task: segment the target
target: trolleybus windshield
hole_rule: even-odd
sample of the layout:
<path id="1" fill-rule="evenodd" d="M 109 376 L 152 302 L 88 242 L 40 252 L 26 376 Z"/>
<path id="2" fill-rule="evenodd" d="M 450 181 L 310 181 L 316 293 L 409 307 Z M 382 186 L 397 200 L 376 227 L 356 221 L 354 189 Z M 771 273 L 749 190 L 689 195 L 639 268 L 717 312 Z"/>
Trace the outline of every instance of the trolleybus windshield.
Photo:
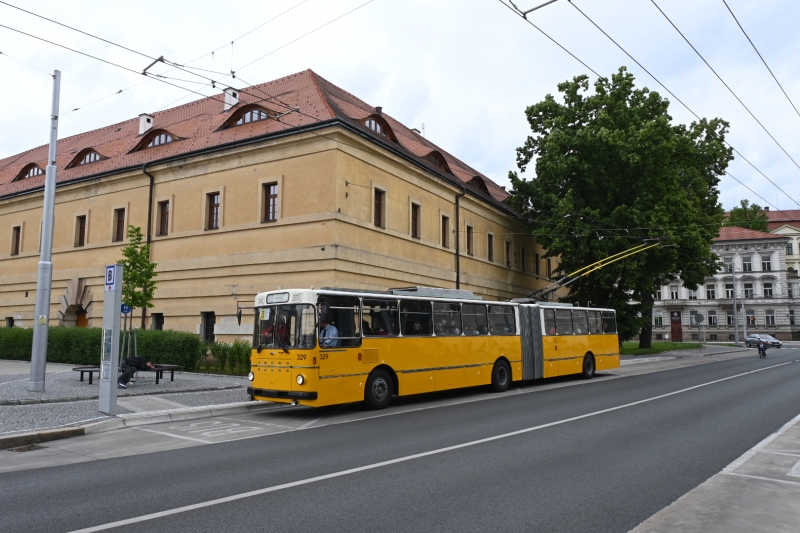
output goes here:
<path id="1" fill-rule="evenodd" d="M 253 345 L 259 349 L 264 348 L 281 348 L 285 350 L 292 348 L 304 349 L 313 348 L 316 342 L 316 324 L 314 307 L 306 304 L 298 304 L 294 305 L 270 305 L 257 308 L 256 313 Z"/>

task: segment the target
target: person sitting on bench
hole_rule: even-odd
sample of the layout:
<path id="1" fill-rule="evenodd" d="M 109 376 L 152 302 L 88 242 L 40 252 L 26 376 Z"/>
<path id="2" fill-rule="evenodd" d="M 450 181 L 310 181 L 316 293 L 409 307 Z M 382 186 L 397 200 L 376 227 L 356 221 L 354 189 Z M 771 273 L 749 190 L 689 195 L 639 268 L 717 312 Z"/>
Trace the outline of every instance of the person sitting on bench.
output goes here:
<path id="1" fill-rule="evenodd" d="M 118 381 L 118 386 L 122 388 L 127 388 L 128 383 L 137 370 L 146 370 L 156 368 L 153 364 L 144 357 L 132 357 L 124 360 L 121 365 L 120 369 L 122 373 Z"/>

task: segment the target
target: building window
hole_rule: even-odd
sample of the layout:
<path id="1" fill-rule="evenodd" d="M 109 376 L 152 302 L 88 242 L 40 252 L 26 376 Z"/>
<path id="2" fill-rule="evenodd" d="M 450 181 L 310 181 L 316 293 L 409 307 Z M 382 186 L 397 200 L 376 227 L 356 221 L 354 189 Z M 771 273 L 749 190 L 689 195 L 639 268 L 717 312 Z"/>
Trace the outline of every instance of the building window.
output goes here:
<path id="1" fill-rule="evenodd" d="M 664 340 L 663 339 L 663 334 L 659 334 L 661 333 L 655 335 L 655 340 L 660 341 Z"/>
<path id="2" fill-rule="evenodd" d="M 678 287 L 672 286 L 670 289 L 670 299 L 675 300 L 679 299 L 679 291 Z"/>
<path id="3" fill-rule="evenodd" d="M 770 271 L 772 270 L 771 261 L 771 257 L 769 256 L 762 256 L 762 271 Z"/>
<path id="4" fill-rule="evenodd" d="M 78 165 L 83 165 L 99 161 L 102 159 L 99 153 L 95 151 L 88 151 L 78 163 Z"/>
<path id="5" fill-rule="evenodd" d="M 791 325 L 795 325 L 795 317 L 794 310 L 789 310 L 789 324 Z"/>
<path id="6" fill-rule="evenodd" d="M 774 326 L 775 324 L 775 311 L 773 310 L 766 310 L 765 313 L 765 321 L 767 326 Z"/>
<path id="7" fill-rule="evenodd" d="M 364 125 L 376 133 L 380 135 L 385 137 L 386 133 L 383 127 L 380 122 L 379 122 L 374 118 L 369 118 L 364 121 Z"/>
<path id="8" fill-rule="evenodd" d="M 411 234 L 412 238 L 420 239 L 420 207 L 418 204 L 412 203 L 411 208 Z"/>
<path id="9" fill-rule="evenodd" d="M 44 170 L 36 164 L 29 164 L 20 171 L 15 180 L 25 179 L 45 174 Z"/>
<path id="10" fill-rule="evenodd" d="M 663 314 L 659 312 L 653 314 L 653 325 L 656 326 L 663 326 Z"/>
<path id="11" fill-rule="evenodd" d="M 708 311 L 708 315 L 707 322 L 709 326 L 716 326 L 717 324 L 717 311 L 713 310 L 714 311 Z"/>
<path id="12" fill-rule="evenodd" d="M 12 317 L 6 317 L 6 328 L 10 328 L 9 329 L 14 327 L 14 318 Z"/>
<path id="13" fill-rule="evenodd" d="M 751 283 L 745 283 L 744 286 L 744 298 L 753 298 L 754 293 L 753 288 L 753 284 Z"/>
<path id="14" fill-rule="evenodd" d="M 11 248 L 10 255 L 15 256 L 20 254 L 21 230 L 21 226 L 17 226 L 12 228 L 12 233 Z"/>
<path id="15" fill-rule="evenodd" d="M 706 299 L 712 300 L 716 298 L 715 293 L 715 285 L 707 285 L 706 288 Z"/>
<path id="16" fill-rule="evenodd" d="M 688 293 L 688 299 L 691 300 L 697 300 L 697 291 L 693 290 L 689 290 Z"/>
<path id="17" fill-rule="evenodd" d="M 546 264 L 547 276 L 548 278 L 552 278 L 552 262 L 551 258 L 548 258 Z"/>
<path id="18" fill-rule="evenodd" d="M 695 333 L 692 333 L 691 336 L 691 340 L 696 341 L 700 340 L 699 339 L 699 334 Z"/>
<path id="19" fill-rule="evenodd" d="M 162 201 L 158 203 L 157 209 L 158 223 L 158 236 L 164 236 L 168 235 L 169 228 L 170 201 Z"/>
<path id="20" fill-rule="evenodd" d="M 697 317 L 698 311 L 694 310 L 690 310 L 690 326 L 699 326 L 698 320 Z"/>
<path id="21" fill-rule="evenodd" d="M 113 242 L 119 242 L 124 240 L 125 232 L 125 208 L 114 210 L 114 235 Z"/>
<path id="22" fill-rule="evenodd" d="M 766 298 L 772 298 L 773 296 L 773 284 L 771 283 L 763 283 L 763 296 Z"/>
<path id="23" fill-rule="evenodd" d="M 236 121 L 235 125 L 243 125 L 248 123 L 266 120 L 270 118 L 269 114 L 265 111 L 261 109 L 252 109 L 246 112 Z"/>
<path id="24" fill-rule="evenodd" d="M 733 262 L 732 258 L 724 258 L 723 260 L 724 268 L 724 272 L 733 272 Z"/>
<path id="25" fill-rule="evenodd" d="M 489 234 L 487 238 L 487 257 L 488 261 L 493 262 L 494 260 L 494 236 L 490 234 Z"/>
<path id="26" fill-rule="evenodd" d="M 729 341 L 734 341 L 735 339 L 735 335 L 733 334 L 729 334 Z"/>
<path id="27" fill-rule="evenodd" d="M 163 132 L 153 136 L 146 146 L 146 148 L 150 148 L 170 143 L 175 139 L 169 133 Z"/>
<path id="28" fill-rule="evenodd" d="M 506 266 L 511 269 L 512 263 L 512 246 L 510 241 L 506 241 L 505 244 L 505 252 Z"/>
<path id="29" fill-rule="evenodd" d="M 756 322 L 755 315 L 755 311 L 752 309 L 746 309 L 745 313 L 746 315 L 746 320 L 747 326 L 755 326 Z"/>
<path id="30" fill-rule="evenodd" d="M 474 255 L 474 241 L 473 243 L 474 235 L 474 231 L 472 226 L 466 226 L 466 250 L 468 255 Z"/>
<path id="31" fill-rule="evenodd" d="M 264 193 L 264 208 L 262 218 L 262 222 L 273 222 L 277 221 L 278 213 L 278 185 L 277 181 L 272 183 L 267 183 L 263 185 Z"/>
<path id="32" fill-rule="evenodd" d="M 717 341 L 717 334 L 710 334 L 709 339 L 711 341 Z"/>
<path id="33" fill-rule="evenodd" d="M 520 249 L 520 269 L 524 272 L 526 272 L 526 250 L 523 246 Z"/>
<path id="34" fill-rule="evenodd" d="M 732 310 L 727 310 L 727 325 L 729 326 L 733 326 L 735 322 L 735 317 L 734 310 L 730 309 Z"/>
<path id="35" fill-rule="evenodd" d="M 449 248 L 449 217 L 445 216 L 442 216 L 441 221 L 441 243 L 444 248 Z"/>
<path id="36" fill-rule="evenodd" d="M 662 299 L 662 293 L 661 288 L 658 288 L 655 293 L 654 298 L 654 300 L 659 301 Z"/>
<path id="37" fill-rule="evenodd" d="M 383 228 L 385 227 L 385 191 L 376 188 L 374 191 L 374 224 L 376 227 Z"/>
<path id="38" fill-rule="evenodd" d="M 202 312 L 201 315 L 201 322 L 202 340 L 206 342 L 215 342 L 215 337 L 214 330 L 216 318 L 215 316 L 215 312 Z"/>
<path id="39" fill-rule="evenodd" d="M 540 274 L 540 264 L 541 258 L 539 253 L 535 253 L 534 258 L 534 272 L 538 277 Z"/>
<path id="40" fill-rule="evenodd" d="M 725 285 L 726 297 L 727 299 L 731 299 L 734 298 L 734 285 L 732 284 L 727 284 Z"/>
<path id="41" fill-rule="evenodd" d="M 793 244 L 791 243 L 787 243 L 786 246 L 786 255 L 793 255 Z"/>
<path id="42" fill-rule="evenodd" d="M 152 313 L 152 329 L 157 330 L 163 330 L 164 322 L 164 317 L 163 313 Z"/>
<path id="43" fill-rule="evenodd" d="M 76 218 L 75 236 L 74 245 L 76 247 L 80 247 L 85 246 L 86 240 L 86 215 L 81 215 Z"/>
<path id="44" fill-rule="evenodd" d="M 752 270 L 752 258 L 750 257 L 744 257 L 742 261 L 742 271 L 747 272 L 753 271 Z"/>
<path id="45" fill-rule="evenodd" d="M 217 192 L 207 194 L 207 225 L 206 229 L 219 229 L 220 225 L 220 193 Z"/>

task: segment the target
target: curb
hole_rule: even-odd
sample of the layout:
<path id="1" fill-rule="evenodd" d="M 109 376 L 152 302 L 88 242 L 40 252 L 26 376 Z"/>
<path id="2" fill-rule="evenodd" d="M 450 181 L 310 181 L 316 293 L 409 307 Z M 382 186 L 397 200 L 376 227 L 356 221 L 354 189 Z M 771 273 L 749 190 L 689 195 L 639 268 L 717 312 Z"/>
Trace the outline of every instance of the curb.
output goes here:
<path id="1" fill-rule="evenodd" d="M 0 406 L 27 405 L 55 403 L 65 403 L 100 399 L 98 394 L 91 396 L 85 396 L 64 398 L 38 399 L 4 400 L 0 400 Z M 246 387 L 239 385 L 232 385 L 228 386 L 195 388 L 176 391 L 158 392 L 159 391 L 141 392 L 134 392 L 122 395 L 118 395 L 118 398 L 122 398 L 140 396 L 156 395 L 160 396 L 164 395 L 197 392 L 203 392 L 240 389 Z"/>
<path id="2" fill-rule="evenodd" d="M 222 416 L 239 413 L 267 411 L 281 408 L 284 404 L 267 403 L 260 401 L 249 401 L 236 403 L 194 407 L 120 415 L 102 421 L 80 426 L 38 431 L 11 435 L 4 437 L 0 436 L 0 450 L 38 444 L 44 442 L 69 438 L 77 436 L 101 433 L 127 427 L 132 427 L 199 418 Z"/>
<path id="3" fill-rule="evenodd" d="M 625 359 L 621 358 L 620 365 L 623 366 L 632 364 L 653 362 L 684 358 L 688 356 L 699 357 L 707 357 L 735 353 L 746 352 L 749 348 L 736 348 L 728 350 L 710 353 L 691 353 L 691 350 L 679 351 L 663 352 L 664 355 L 653 354 L 649 357 L 633 356 L 629 356 Z"/>

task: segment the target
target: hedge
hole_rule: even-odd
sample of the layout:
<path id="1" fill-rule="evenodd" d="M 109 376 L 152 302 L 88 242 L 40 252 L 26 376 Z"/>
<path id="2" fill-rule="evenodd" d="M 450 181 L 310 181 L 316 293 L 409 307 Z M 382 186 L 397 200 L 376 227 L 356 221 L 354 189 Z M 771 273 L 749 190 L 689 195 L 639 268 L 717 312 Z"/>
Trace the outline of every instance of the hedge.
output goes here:
<path id="1" fill-rule="evenodd" d="M 194 371 L 205 356 L 205 347 L 196 334 L 167 330 L 136 330 L 138 345 L 138 353 L 155 363 L 179 364 L 185 371 Z M 100 359 L 102 328 L 72 328 L 50 327 L 48 337 L 48 362 L 82 365 L 99 365 Z M 33 329 L 13 328 L 0 328 L 0 359 L 23 360 L 28 361 L 31 357 L 33 334 Z"/>

